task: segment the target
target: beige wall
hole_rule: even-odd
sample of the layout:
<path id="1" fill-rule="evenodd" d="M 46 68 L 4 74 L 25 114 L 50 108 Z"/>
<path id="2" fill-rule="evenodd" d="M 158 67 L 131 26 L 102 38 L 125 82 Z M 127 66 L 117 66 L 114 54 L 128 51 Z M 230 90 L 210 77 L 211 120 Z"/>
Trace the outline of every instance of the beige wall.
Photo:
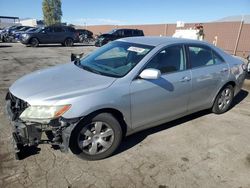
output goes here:
<path id="1" fill-rule="evenodd" d="M 204 23 L 205 40 L 211 43 L 214 41 L 217 35 L 217 46 L 232 54 L 234 51 L 239 32 L 240 22 L 216 22 L 212 23 Z M 104 33 L 116 28 L 124 28 L 143 29 L 145 36 L 172 36 L 176 29 L 176 24 L 153 24 L 151 25 L 124 25 L 120 26 L 110 25 L 88 26 L 87 25 L 87 29 L 91 31 L 96 34 Z M 250 24 L 243 24 L 243 25 L 238 42 L 236 54 L 240 56 L 245 57 L 250 54 Z M 185 24 L 185 28 L 189 28 L 194 27 L 195 23 L 188 23 L 190 24 Z M 77 28 L 85 28 L 84 26 L 77 26 Z"/>

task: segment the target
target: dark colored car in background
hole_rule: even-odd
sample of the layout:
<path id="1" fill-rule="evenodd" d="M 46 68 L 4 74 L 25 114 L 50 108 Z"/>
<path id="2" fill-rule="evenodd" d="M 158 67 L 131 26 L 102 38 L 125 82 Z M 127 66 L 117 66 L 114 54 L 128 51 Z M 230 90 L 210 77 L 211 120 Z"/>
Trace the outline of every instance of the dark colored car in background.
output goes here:
<path id="1" fill-rule="evenodd" d="M 20 40 L 20 38 L 21 34 L 26 32 L 31 29 L 34 29 L 34 27 L 28 26 L 23 26 L 22 28 L 15 30 L 14 30 L 9 34 L 9 38 L 10 36 L 11 38 L 17 40 L 15 41 Z"/>
<path id="2" fill-rule="evenodd" d="M 22 35 L 26 33 L 28 33 L 35 32 L 35 31 L 40 29 L 40 27 L 35 27 L 31 28 L 19 33 L 16 33 L 16 36 L 15 36 L 18 41 L 21 41 L 22 39 Z"/>
<path id="3" fill-rule="evenodd" d="M 95 46 L 99 47 L 104 45 L 108 43 L 117 39 L 128 37 L 144 36 L 144 34 L 142 30 L 134 29 L 115 29 L 105 34 L 101 34 L 101 35 L 97 37 L 95 44 Z"/>
<path id="4" fill-rule="evenodd" d="M 4 28 L 5 29 L 1 32 L 1 36 L 0 37 L 2 42 L 8 42 L 11 34 L 14 30 L 22 29 L 20 28 L 24 27 L 19 25 L 15 25 L 13 26 L 12 26 Z"/>
<path id="5" fill-rule="evenodd" d="M 23 44 L 33 46 L 31 47 L 36 47 L 40 44 L 55 44 L 59 43 L 63 45 L 64 46 L 73 46 L 74 42 L 78 42 L 79 38 L 79 37 L 76 31 L 73 27 L 67 26 L 50 26 L 46 27 L 42 27 L 38 29 L 33 32 L 29 32 L 22 34 L 21 41 Z"/>
<path id="6" fill-rule="evenodd" d="M 82 43 L 89 43 L 87 44 L 94 42 L 93 32 L 90 31 L 85 29 L 76 29 L 76 31 L 79 35 L 79 42 Z"/>
<path id="7" fill-rule="evenodd" d="M 89 38 L 93 38 L 93 32 L 90 31 L 85 29 L 76 29 L 76 32 L 80 35 L 78 36 L 85 35 Z"/>

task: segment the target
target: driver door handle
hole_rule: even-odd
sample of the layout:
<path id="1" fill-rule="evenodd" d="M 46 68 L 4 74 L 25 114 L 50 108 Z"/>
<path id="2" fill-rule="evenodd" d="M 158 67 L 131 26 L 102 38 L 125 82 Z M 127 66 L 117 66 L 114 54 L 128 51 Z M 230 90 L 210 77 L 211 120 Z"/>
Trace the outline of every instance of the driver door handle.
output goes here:
<path id="1" fill-rule="evenodd" d="M 186 76 L 184 77 L 179 81 L 183 82 L 187 82 L 191 80 L 191 78 Z"/>

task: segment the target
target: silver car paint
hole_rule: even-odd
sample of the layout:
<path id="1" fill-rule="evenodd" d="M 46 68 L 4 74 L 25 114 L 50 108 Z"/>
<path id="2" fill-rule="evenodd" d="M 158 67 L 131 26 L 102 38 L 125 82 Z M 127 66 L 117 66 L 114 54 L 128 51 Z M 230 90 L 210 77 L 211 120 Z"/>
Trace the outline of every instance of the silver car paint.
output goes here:
<path id="1" fill-rule="evenodd" d="M 72 104 L 72 108 L 63 115 L 64 118 L 72 118 L 85 116 L 95 111 L 102 109 L 114 109 L 121 112 L 128 127 L 127 135 L 152 126 L 175 119 L 194 112 L 211 107 L 216 96 L 220 89 L 228 82 L 233 81 L 236 85 L 235 94 L 239 91 L 243 83 L 245 77 L 245 73 L 241 66 L 242 62 L 212 45 L 203 42 L 191 40 L 159 37 L 135 37 L 131 38 L 120 39 L 119 41 L 151 45 L 155 46 L 127 75 L 121 78 L 115 78 L 107 77 L 88 72 L 79 68 L 72 63 L 70 63 L 45 70 L 35 72 L 16 81 L 10 88 L 10 92 L 14 95 L 26 101 L 31 105 L 57 105 Z M 219 65 L 214 65 L 162 75 L 159 80 L 146 80 L 138 79 L 137 77 L 147 62 L 158 52 L 162 49 L 170 45 L 179 44 L 201 44 L 209 46 L 221 55 L 227 63 Z M 184 82 L 180 80 L 184 77 L 192 79 Z M 226 68 L 229 70 L 221 73 Z"/>

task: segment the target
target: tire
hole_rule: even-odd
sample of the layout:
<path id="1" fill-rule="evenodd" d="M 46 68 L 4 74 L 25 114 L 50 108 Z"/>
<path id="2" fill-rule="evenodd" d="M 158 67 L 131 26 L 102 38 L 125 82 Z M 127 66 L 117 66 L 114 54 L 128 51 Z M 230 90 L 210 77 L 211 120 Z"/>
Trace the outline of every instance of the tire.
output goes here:
<path id="1" fill-rule="evenodd" d="M 2 40 L 2 42 L 7 42 L 5 37 L 3 35 Z"/>
<path id="2" fill-rule="evenodd" d="M 34 47 L 38 47 L 39 46 L 39 42 L 37 38 L 31 38 L 29 44 L 30 42 L 30 46 Z"/>
<path id="3" fill-rule="evenodd" d="M 234 96 L 234 89 L 232 85 L 228 85 L 224 87 L 223 87 L 217 95 L 212 108 L 212 112 L 216 114 L 220 114 L 224 113 L 230 109 Z"/>
<path id="4" fill-rule="evenodd" d="M 73 39 L 69 38 L 68 38 L 64 41 L 64 45 L 67 47 L 69 47 L 73 46 L 74 42 Z"/>
<path id="5" fill-rule="evenodd" d="M 106 113 L 101 113 L 92 118 L 91 118 L 80 123 L 76 126 L 71 135 L 70 142 L 69 146 L 72 152 L 82 159 L 89 160 L 98 160 L 103 159 L 112 155 L 119 146 L 121 142 L 122 138 L 122 130 L 120 125 L 118 121 L 112 114 Z"/>

